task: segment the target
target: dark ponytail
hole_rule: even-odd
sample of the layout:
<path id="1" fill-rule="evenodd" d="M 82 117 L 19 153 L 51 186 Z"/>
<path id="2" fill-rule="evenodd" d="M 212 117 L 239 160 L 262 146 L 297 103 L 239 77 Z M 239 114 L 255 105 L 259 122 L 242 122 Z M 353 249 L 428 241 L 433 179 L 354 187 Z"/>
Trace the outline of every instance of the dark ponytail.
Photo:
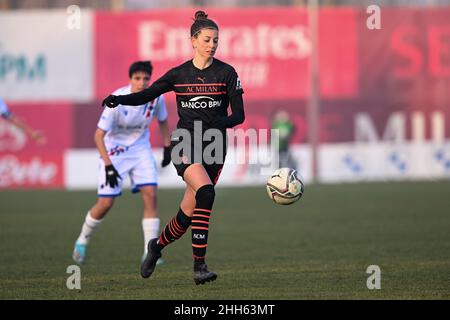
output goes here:
<path id="1" fill-rule="evenodd" d="M 191 37 L 197 36 L 199 32 L 203 29 L 214 29 L 219 30 L 218 26 L 217 25 L 213 20 L 209 19 L 208 20 L 208 16 L 204 11 L 198 10 L 195 14 L 194 22 L 191 27 Z"/>

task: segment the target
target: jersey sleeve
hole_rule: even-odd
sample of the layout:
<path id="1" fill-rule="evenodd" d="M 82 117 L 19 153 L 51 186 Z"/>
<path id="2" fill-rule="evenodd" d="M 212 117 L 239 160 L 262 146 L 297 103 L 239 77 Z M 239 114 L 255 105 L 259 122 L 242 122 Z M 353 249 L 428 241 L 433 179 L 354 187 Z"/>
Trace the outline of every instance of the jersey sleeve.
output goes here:
<path id="1" fill-rule="evenodd" d="M 158 99 L 155 108 L 155 115 L 159 122 L 160 121 L 161 122 L 167 120 L 168 116 L 165 100 L 164 96 L 162 94 Z"/>
<path id="2" fill-rule="evenodd" d="M 106 132 L 111 130 L 113 126 L 114 120 L 115 109 L 105 108 L 104 109 L 102 113 L 98 122 L 97 127 Z"/>
<path id="3" fill-rule="evenodd" d="M 228 96 L 231 98 L 237 95 L 242 95 L 244 92 L 239 78 L 236 71 L 232 68 L 228 71 L 227 80 L 227 88 Z"/>
<path id="4" fill-rule="evenodd" d="M 12 115 L 3 99 L 0 96 L 0 116 L 6 119 L 10 118 L 11 116 Z"/>
<path id="5" fill-rule="evenodd" d="M 167 72 L 167 73 L 157 80 L 149 87 L 139 92 L 126 95 L 122 95 L 118 96 L 118 102 L 123 105 L 133 105 L 131 106 L 141 105 L 153 100 L 166 92 L 173 91 L 174 87 L 174 81 L 177 73 L 175 68 Z"/>

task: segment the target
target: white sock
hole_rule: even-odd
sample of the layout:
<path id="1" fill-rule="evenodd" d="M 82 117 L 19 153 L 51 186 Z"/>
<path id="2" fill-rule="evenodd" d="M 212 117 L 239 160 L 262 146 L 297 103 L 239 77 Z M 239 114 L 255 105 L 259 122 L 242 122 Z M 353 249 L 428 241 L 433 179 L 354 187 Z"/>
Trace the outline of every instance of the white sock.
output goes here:
<path id="1" fill-rule="evenodd" d="M 144 237 L 144 252 L 146 255 L 147 251 L 147 245 L 150 240 L 159 236 L 159 232 L 160 220 L 159 218 L 144 218 L 142 221 L 142 225 Z"/>
<path id="2" fill-rule="evenodd" d="M 92 218 L 92 217 L 89 210 L 86 216 L 85 220 L 83 224 L 81 232 L 77 240 L 78 243 L 84 244 L 88 244 L 92 235 L 94 231 L 100 223 L 101 223 L 103 219 L 99 220 Z"/>

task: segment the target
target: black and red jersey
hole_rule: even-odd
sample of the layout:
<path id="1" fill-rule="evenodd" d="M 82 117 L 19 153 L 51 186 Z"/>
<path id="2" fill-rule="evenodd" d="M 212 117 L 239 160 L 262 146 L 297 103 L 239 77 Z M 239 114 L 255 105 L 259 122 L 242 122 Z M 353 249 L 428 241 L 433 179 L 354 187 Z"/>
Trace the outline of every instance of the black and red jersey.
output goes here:
<path id="1" fill-rule="evenodd" d="M 120 104 L 127 105 L 140 105 L 152 100 L 162 94 L 173 90 L 176 95 L 177 107 L 179 118 L 177 127 L 193 130 L 194 126 L 194 121 L 201 121 L 203 129 L 213 128 L 215 119 L 222 117 L 228 117 L 230 122 L 227 128 L 243 122 L 244 118 L 242 99 L 243 90 L 238 76 L 233 67 L 217 59 L 213 59 L 212 64 L 204 69 L 195 68 L 192 59 L 172 69 L 156 81 L 148 88 L 140 92 L 124 96 L 120 96 Z M 233 114 L 229 117 L 227 109 L 231 102 Z"/>

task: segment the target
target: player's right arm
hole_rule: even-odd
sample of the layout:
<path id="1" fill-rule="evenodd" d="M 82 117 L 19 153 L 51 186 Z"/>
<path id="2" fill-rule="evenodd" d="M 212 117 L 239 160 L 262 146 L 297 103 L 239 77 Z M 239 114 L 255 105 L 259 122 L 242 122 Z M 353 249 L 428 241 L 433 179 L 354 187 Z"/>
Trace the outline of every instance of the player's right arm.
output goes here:
<path id="1" fill-rule="evenodd" d="M 94 141 L 97 148 L 102 159 L 103 159 L 105 166 L 112 164 L 112 163 L 108 154 L 104 140 L 105 134 L 106 136 L 106 131 L 103 130 L 99 128 L 97 128 L 94 135 Z"/>
<path id="2" fill-rule="evenodd" d="M 94 140 L 95 144 L 104 163 L 105 171 L 105 184 L 111 186 L 109 187 L 114 188 L 119 185 L 118 181 L 121 177 L 113 165 L 108 153 L 105 142 L 105 137 L 108 131 L 112 129 L 115 123 L 114 118 L 115 110 L 111 109 L 105 109 L 103 112 L 97 125 L 97 128 L 94 135 Z"/>
<path id="3" fill-rule="evenodd" d="M 121 179 L 121 177 L 112 163 L 107 151 L 106 146 L 104 142 L 104 138 L 107 132 L 97 127 L 94 137 L 94 141 L 102 159 L 103 159 L 105 167 L 105 184 L 110 186 L 111 188 L 115 188 L 118 184 L 118 179 Z"/>
<path id="4" fill-rule="evenodd" d="M 149 87 L 139 92 L 134 93 L 126 95 L 111 95 L 104 99 L 102 105 L 106 106 L 110 108 L 114 108 L 119 105 L 129 105 L 133 106 L 142 105 L 148 102 L 153 100 L 161 95 L 174 89 L 174 79 L 176 74 L 173 68 L 163 76 L 157 80 Z"/>

